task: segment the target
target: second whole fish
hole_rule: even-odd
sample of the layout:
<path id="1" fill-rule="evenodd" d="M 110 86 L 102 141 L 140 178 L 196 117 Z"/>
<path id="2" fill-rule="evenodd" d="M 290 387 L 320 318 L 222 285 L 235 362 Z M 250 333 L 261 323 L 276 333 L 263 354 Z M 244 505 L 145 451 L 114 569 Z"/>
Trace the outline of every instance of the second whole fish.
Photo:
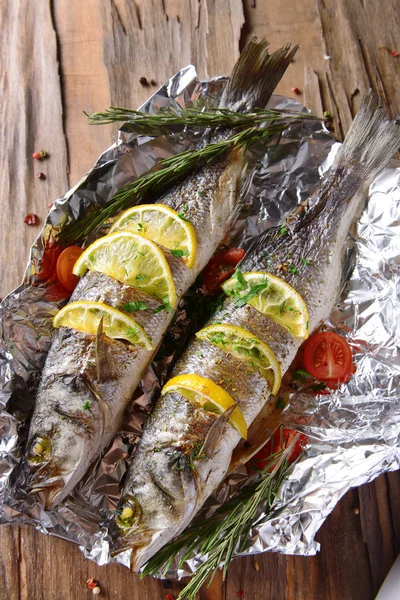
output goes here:
<path id="1" fill-rule="evenodd" d="M 240 264 L 240 272 L 260 272 L 278 277 L 294 288 L 306 304 L 309 316 L 308 327 L 310 334 L 328 317 L 338 297 L 342 274 L 343 253 L 348 230 L 364 197 L 363 192 L 372 180 L 381 172 L 400 145 L 400 123 L 395 119 L 389 122 L 374 93 L 369 92 L 365 97 L 334 164 L 322 185 L 314 194 L 287 217 L 285 227 L 272 229 L 261 235 L 247 253 Z M 233 452 L 240 439 L 238 431 L 225 421 L 210 445 L 209 436 L 220 416 L 174 391 L 161 396 L 146 426 L 130 467 L 111 529 L 115 552 L 130 550 L 132 570 L 138 570 L 164 545 L 184 530 L 209 496 L 221 482 L 227 472 Z M 248 427 L 268 402 L 276 403 L 267 383 L 260 373 L 245 362 L 203 339 L 194 339 L 176 365 L 172 375 L 194 374 L 210 380 L 228 392 L 240 408 Z M 247 303 L 242 306 L 230 296 L 211 319 L 209 325 L 215 323 L 241 327 L 269 346 L 277 357 L 283 375 L 293 360 L 302 341 L 281 325 Z M 294 267 L 290 270 L 281 267 L 289 262 Z"/>

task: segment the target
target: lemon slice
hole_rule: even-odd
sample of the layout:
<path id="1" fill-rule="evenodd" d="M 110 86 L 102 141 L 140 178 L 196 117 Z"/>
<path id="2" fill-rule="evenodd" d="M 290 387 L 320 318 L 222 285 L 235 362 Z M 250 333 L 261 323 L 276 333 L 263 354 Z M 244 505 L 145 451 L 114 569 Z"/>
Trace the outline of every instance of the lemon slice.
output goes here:
<path id="1" fill-rule="evenodd" d="M 261 374 L 267 381 L 269 385 L 271 393 L 275 395 L 279 389 L 281 381 L 281 371 L 279 362 L 269 346 L 245 329 L 235 326 L 223 324 L 217 324 L 206 327 L 195 334 L 197 338 L 212 343 L 224 351 L 247 363 Z"/>
<path id="2" fill-rule="evenodd" d="M 62 327 L 66 327 L 90 334 L 95 335 L 98 331 L 101 318 L 103 318 L 103 331 L 109 338 L 124 339 L 134 345 L 139 345 L 144 347 L 148 350 L 152 350 L 153 346 L 150 339 L 140 325 L 125 314 L 100 302 L 78 301 L 67 304 L 55 316 L 53 320 L 53 325 L 55 328 Z"/>
<path id="3" fill-rule="evenodd" d="M 242 273 L 238 272 L 222 285 L 224 292 L 233 298 L 234 302 L 240 305 L 247 303 L 261 313 L 267 316 L 287 329 L 293 336 L 305 339 L 308 337 L 308 311 L 305 303 L 295 289 L 279 278 L 266 272 L 252 272 Z"/>
<path id="4" fill-rule="evenodd" d="M 195 261 L 197 244 L 195 230 L 191 223 L 180 218 L 177 212 L 165 205 L 161 204 L 147 204 L 134 207 L 124 212 L 113 225 L 110 232 L 125 230 L 129 230 L 155 242 L 171 250 L 174 255 L 182 258 L 188 268 L 192 268 Z"/>
<path id="5" fill-rule="evenodd" d="M 78 276 L 83 276 L 87 269 L 107 274 L 111 277 L 135 288 L 139 288 L 150 295 L 158 298 L 173 307 L 176 300 L 176 291 L 170 268 L 161 250 L 151 241 L 139 235 L 124 231 L 107 235 L 97 240 L 86 249 L 74 265 L 73 273 Z"/>
<path id="6" fill-rule="evenodd" d="M 234 400 L 223 388 L 216 384 L 211 380 L 195 374 L 184 374 L 172 378 L 162 389 L 162 395 L 173 392 L 177 392 L 188 400 L 200 405 L 211 412 L 216 412 L 221 413 L 225 411 L 235 404 Z M 235 407 L 229 420 L 230 424 L 236 428 L 242 438 L 247 439 L 247 426 L 240 407 Z"/>

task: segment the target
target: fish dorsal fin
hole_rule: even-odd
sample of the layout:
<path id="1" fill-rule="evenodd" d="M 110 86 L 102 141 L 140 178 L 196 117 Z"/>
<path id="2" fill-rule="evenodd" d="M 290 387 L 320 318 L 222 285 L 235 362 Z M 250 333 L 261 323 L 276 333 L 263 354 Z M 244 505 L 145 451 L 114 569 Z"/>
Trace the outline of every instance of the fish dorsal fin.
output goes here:
<path id="1" fill-rule="evenodd" d="M 208 432 L 200 452 L 198 453 L 210 458 L 214 454 L 219 447 L 221 440 L 221 436 L 225 427 L 237 405 L 237 403 L 235 403 L 217 417 L 217 418 L 213 423 Z"/>

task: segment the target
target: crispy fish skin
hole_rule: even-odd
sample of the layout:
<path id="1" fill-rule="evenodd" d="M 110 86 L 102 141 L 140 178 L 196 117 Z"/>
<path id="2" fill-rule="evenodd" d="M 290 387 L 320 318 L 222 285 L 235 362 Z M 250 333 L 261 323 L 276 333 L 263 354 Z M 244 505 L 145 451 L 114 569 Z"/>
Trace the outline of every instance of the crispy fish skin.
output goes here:
<path id="1" fill-rule="evenodd" d="M 147 302 L 148 310 L 134 312 L 131 316 L 143 327 L 153 341 L 154 353 L 118 340 L 107 339 L 103 334 L 93 336 L 62 328 L 56 332 L 43 372 L 30 427 L 27 449 L 23 467 L 26 471 L 32 493 L 39 493 L 45 506 L 50 507 L 61 501 L 72 489 L 119 429 L 124 411 L 174 315 L 164 310 L 153 315 L 153 309 L 160 305 L 156 300 L 101 273 L 89 272 L 79 282 L 70 301 L 100 301 L 122 311 L 125 304 L 139 299 Z M 177 299 L 174 309 L 185 291 L 189 288 L 227 234 L 239 211 L 239 187 L 244 166 L 244 152 L 236 149 L 196 171 L 157 200 L 180 213 L 191 222 L 196 232 L 197 250 L 194 267 L 189 269 L 166 249 L 161 248 L 170 266 L 176 289 Z M 232 106 L 244 111 L 266 104 L 296 50 L 283 49 L 272 55 L 268 54 L 266 42 L 252 41 L 242 54 L 234 70 L 221 100 L 220 107 Z M 214 141 L 229 136 L 229 131 L 214 133 Z"/>
<path id="2" fill-rule="evenodd" d="M 188 406 L 188 401 L 176 393 L 170 393 L 160 398 L 144 432 L 129 470 L 111 531 L 116 552 L 131 548 L 131 567 L 136 571 L 167 542 L 181 532 L 222 480 L 228 469 L 233 451 L 241 437 L 230 424 L 224 423 L 212 445 L 208 443 L 211 428 L 215 427 L 216 416 L 202 408 Z M 341 280 L 342 255 L 346 236 L 362 199 L 362 191 L 385 166 L 400 145 L 400 125 L 395 121 L 387 122 L 374 94 L 370 92 L 364 100 L 329 175 L 318 191 L 287 218 L 287 232 L 283 236 L 280 228 L 269 230 L 259 238 L 245 256 L 240 266 L 241 271 L 266 271 L 286 281 L 302 296 L 308 308 L 310 333 L 328 317 L 338 297 Z M 233 356 L 202 340 L 194 339 L 175 368 L 173 376 L 190 373 L 209 378 L 229 392 L 240 407 L 248 427 L 267 402 L 274 402 L 265 380 L 254 370 Z M 303 340 L 294 337 L 285 329 L 248 305 L 238 307 L 228 297 L 209 323 L 224 323 L 245 328 L 271 347 L 279 360 L 283 375 L 293 360 Z M 123 509 L 128 505 L 136 507 L 137 518 L 129 523 L 123 521 Z M 290 272 L 282 268 L 286 263 L 297 267 Z"/>

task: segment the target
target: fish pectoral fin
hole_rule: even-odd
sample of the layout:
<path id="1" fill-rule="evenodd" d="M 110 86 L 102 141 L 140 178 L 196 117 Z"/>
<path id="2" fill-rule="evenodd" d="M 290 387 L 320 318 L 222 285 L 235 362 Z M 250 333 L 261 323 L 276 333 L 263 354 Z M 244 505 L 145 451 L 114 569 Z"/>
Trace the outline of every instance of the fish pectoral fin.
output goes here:
<path id="1" fill-rule="evenodd" d="M 237 403 L 235 403 L 225 411 L 218 416 L 211 426 L 208 432 L 203 445 L 201 449 L 200 454 L 202 454 L 209 458 L 217 451 L 220 445 L 221 437 L 226 424 L 229 420 L 233 412 L 237 406 Z"/>
<path id="2" fill-rule="evenodd" d="M 95 358 L 97 382 L 115 380 L 117 377 L 117 369 L 110 351 L 110 344 L 108 338 L 103 332 L 103 316 L 99 323 L 95 341 Z"/>

